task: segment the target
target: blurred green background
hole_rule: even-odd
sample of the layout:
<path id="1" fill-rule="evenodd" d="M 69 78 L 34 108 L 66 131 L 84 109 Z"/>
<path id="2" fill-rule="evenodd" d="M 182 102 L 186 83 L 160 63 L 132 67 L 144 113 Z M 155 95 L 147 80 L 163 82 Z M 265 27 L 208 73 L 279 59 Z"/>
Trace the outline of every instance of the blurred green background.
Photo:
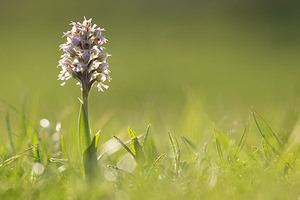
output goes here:
<path id="1" fill-rule="evenodd" d="M 66 40 L 61 34 L 71 29 L 70 21 L 82 21 L 84 16 L 92 18 L 94 23 L 106 29 L 105 34 L 109 41 L 106 46 L 107 50 L 112 56 L 108 61 L 110 65 L 112 81 L 108 90 L 103 93 L 92 90 L 90 98 L 90 118 L 93 129 L 102 128 L 108 137 L 129 125 L 141 132 L 149 122 L 162 131 L 181 132 L 180 124 L 184 119 L 187 107 L 197 112 L 202 112 L 218 124 L 225 118 L 230 122 L 247 119 L 251 105 L 269 119 L 280 123 L 289 111 L 299 112 L 300 36 L 300 20 L 299 3 L 295 1 L 244 1 L 166 0 L 90 1 L 26 0 L 0 1 L 0 36 L 1 71 L 0 98 L 22 110 L 22 104 L 26 105 L 25 113 L 29 115 L 36 111 L 37 118 L 48 118 L 52 122 L 62 121 L 65 129 L 68 123 L 75 124 L 77 120 L 79 105 L 77 98 L 80 94 L 79 87 L 75 85 L 75 81 L 70 81 L 62 88 L 56 78 L 60 70 L 56 68 L 62 52 L 58 46 Z M 188 101 L 197 106 L 189 106 Z"/>

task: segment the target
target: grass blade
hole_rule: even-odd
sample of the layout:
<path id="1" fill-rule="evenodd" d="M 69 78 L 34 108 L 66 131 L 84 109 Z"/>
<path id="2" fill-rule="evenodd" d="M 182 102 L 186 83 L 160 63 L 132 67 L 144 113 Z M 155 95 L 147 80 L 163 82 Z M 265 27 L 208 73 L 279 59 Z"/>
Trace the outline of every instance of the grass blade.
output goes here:
<path id="1" fill-rule="evenodd" d="M 279 154 L 279 151 L 271 144 L 262 131 L 258 123 L 257 119 L 255 115 L 255 113 L 258 113 L 255 111 L 254 110 L 252 107 L 252 115 L 255 122 L 256 126 L 258 129 L 261 135 L 265 141 L 267 145 L 269 145 L 273 151 L 277 154 Z M 274 137 L 278 139 L 275 140 L 279 139 L 276 137 L 278 136 Z M 266 123 L 264 120 L 263 121 Z"/>
<path id="2" fill-rule="evenodd" d="M 133 174 L 125 170 L 112 165 L 110 165 L 106 166 L 112 169 L 117 170 L 117 171 L 127 175 L 133 176 Z"/>
<path id="3" fill-rule="evenodd" d="M 177 174 L 179 170 L 180 158 L 180 148 L 178 146 L 178 142 L 177 142 L 176 138 L 174 139 L 170 133 L 168 133 L 170 142 L 173 150 L 174 156 L 174 163 L 173 161 L 175 171 L 176 173 Z M 177 147 L 179 148 L 178 150 Z M 176 141 L 176 145 L 175 143 Z"/>
<path id="4" fill-rule="evenodd" d="M 268 146 L 269 148 L 269 146 L 266 141 L 265 138 L 262 138 L 262 145 L 264 153 L 267 159 L 271 158 L 270 157 L 270 152 Z"/>
<path id="5" fill-rule="evenodd" d="M 40 162 L 41 160 L 40 156 L 39 145 L 40 141 L 38 140 L 40 140 L 38 134 L 34 134 L 32 138 L 32 144 L 36 146 L 37 147 L 33 148 L 33 153 L 35 158 L 35 162 Z"/>
<path id="6" fill-rule="evenodd" d="M 272 134 L 272 135 L 275 139 L 277 143 L 278 143 L 281 148 L 282 146 L 282 145 L 279 139 L 275 133 L 269 125 L 261 115 L 256 111 L 252 108 L 253 115 L 255 111 L 256 114 L 264 123 Z"/>
<path id="7" fill-rule="evenodd" d="M 142 144 L 143 150 L 145 148 L 145 144 L 147 140 L 150 128 L 150 124 L 149 124 L 146 129 L 146 130 Z"/>
<path id="8" fill-rule="evenodd" d="M 33 128 L 35 134 L 38 134 L 38 130 L 37 130 L 35 125 L 21 112 L 16 109 L 16 108 L 5 101 L 1 99 L 0 98 L 0 102 L 5 106 L 16 113 L 17 114 L 21 117 L 24 122 L 26 122 L 29 127 Z"/>
<path id="9" fill-rule="evenodd" d="M 129 127 L 128 128 L 129 137 L 132 139 L 135 138 L 137 138 L 137 137 L 133 130 Z"/>
<path id="10" fill-rule="evenodd" d="M 154 168 L 158 166 L 161 161 L 165 158 L 167 154 L 165 153 L 161 155 L 155 160 L 155 161 L 152 165 L 148 172 L 148 175 L 151 173 Z"/>
<path id="11" fill-rule="evenodd" d="M 197 148 L 196 145 L 195 146 L 192 142 L 182 135 L 180 135 L 181 138 L 185 145 L 188 147 L 188 145 L 193 149 L 195 150 Z"/>
<path id="12" fill-rule="evenodd" d="M 133 138 L 131 141 L 132 153 L 136 156 L 134 157 L 137 163 L 139 164 L 143 164 L 145 162 L 145 158 L 144 153 L 142 147 L 138 141 L 138 139 L 137 138 Z"/>
<path id="13" fill-rule="evenodd" d="M 122 140 L 120 140 L 117 136 L 113 136 L 113 138 L 114 138 L 121 144 L 124 149 L 134 157 L 135 157 L 135 156 L 131 150 L 124 144 Z"/>
<path id="14" fill-rule="evenodd" d="M 61 141 L 61 145 L 63 156 L 65 155 L 65 148 L 64 137 L 62 133 L 61 134 L 60 136 L 62 137 L 60 137 Z"/>
<path id="15" fill-rule="evenodd" d="M 153 167 L 154 167 L 158 166 L 161 161 L 165 158 L 167 154 L 165 153 L 161 155 L 156 159 L 156 160 L 153 165 Z"/>
<path id="16" fill-rule="evenodd" d="M 169 134 L 168 132 L 169 138 L 173 152 L 173 153 L 176 158 L 177 153 L 177 149 L 175 143 L 175 141 L 172 136 L 170 132 Z"/>
<path id="17" fill-rule="evenodd" d="M 5 116 L 4 116 L 6 123 L 7 131 L 11 147 L 13 152 L 15 151 L 14 144 L 13 142 L 11 129 L 10 124 L 9 111 L 8 109 Z"/>
<path id="18" fill-rule="evenodd" d="M 217 150 L 221 163 L 223 163 L 223 155 L 221 147 L 218 136 L 217 137 L 216 129 L 215 131 L 215 139 Z"/>
<path id="19" fill-rule="evenodd" d="M 10 163 L 20 157 L 25 153 L 28 151 L 38 147 L 38 145 L 33 145 L 35 146 L 32 146 L 28 148 L 21 153 L 17 155 L 13 156 L 6 160 L 1 164 L 0 163 L 0 167 L 6 166 L 5 165 Z"/>
<path id="20" fill-rule="evenodd" d="M 142 147 L 139 142 L 137 137 L 133 130 L 129 127 L 128 128 L 128 132 L 131 139 L 131 151 L 134 155 L 134 157 L 137 163 L 142 164 L 145 160 L 145 159 Z"/>
<path id="21" fill-rule="evenodd" d="M 248 134 L 250 129 L 249 123 L 249 121 L 244 129 L 243 134 L 239 142 L 236 152 L 235 151 L 234 157 L 237 157 L 240 151 L 244 145 L 246 140 L 246 138 Z"/>
<path id="22" fill-rule="evenodd" d="M 22 113 L 24 113 L 25 115 L 26 111 L 26 99 L 27 101 L 26 95 L 25 95 L 22 102 Z M 24 136 L 28 135 L 27 134 L 27 126 L 24 120 L 22 120 L 22 125 L 23 129 L 22 127 L 23 135 Z"/>

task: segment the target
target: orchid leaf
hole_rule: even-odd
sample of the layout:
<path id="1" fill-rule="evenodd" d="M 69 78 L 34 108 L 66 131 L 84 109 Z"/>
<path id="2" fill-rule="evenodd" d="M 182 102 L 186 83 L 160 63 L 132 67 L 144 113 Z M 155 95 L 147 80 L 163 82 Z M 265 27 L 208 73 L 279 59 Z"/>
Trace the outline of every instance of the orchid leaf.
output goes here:
<path id="1" fill-rule="evenodd" d="M 89 126 L 87 114 L 83 105 L 81 105 L 79 120 L 78 126 L 79 142 L 80 148 L 80 152 L 83 153 L 83 151 L 87 149 L 91 143 L 90 131 L 90 127 Z"/>
<path id="2" fill-rule="evenodd" d="M 97 145 L 100 133 L 99 131 L 93 138 L 92 142 L 91 143 L 88 147 L 84 152 L 83 155 L 83 159 L 85 175 L 88 177 L 92 177 L 96 174 L 97 164 L 97 154 L 96 156 L 97 149 Z"/>

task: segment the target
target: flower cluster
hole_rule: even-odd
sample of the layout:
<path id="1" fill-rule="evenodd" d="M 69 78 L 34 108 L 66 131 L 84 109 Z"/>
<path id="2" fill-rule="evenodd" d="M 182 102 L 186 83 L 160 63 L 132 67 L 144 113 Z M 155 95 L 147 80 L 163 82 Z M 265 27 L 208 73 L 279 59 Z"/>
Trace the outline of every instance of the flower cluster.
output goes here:
<path id="1" fill-rule="evenodd" d="M 77 22 L 71 22 L 72 30 L 65 33 L 63 37 L 67 37 L 67 42 L 59 46 L 65 53 L 61 56 L 61 60 L 59 61 L 59 65 L 62 69 L 57 79 L 65 81 L 60 85 L 64 86 L 67 81 L 73 78 L 77 79 L 81 86 L 82 90 L 89 92 L 94 83 L 99 83 L 96 85 L 99 91 L 103 91 L 103 88 L 107 89 L 109 87 L 103 83 L 107 80 L 110 81 L 111 79 L 109 75 L 109 66 L 106 60 L 110 55 L 106 53 L 103 53 L 105 49 L 102 45 L 108 42 L 106 38 L 101 36 L 102 32 L 105 31 L 103 28 L 97 28 L 96 24 L 92 25 L 91 22 L 92 19 L 86 20 L 85 17 L 83 23 Z"/>

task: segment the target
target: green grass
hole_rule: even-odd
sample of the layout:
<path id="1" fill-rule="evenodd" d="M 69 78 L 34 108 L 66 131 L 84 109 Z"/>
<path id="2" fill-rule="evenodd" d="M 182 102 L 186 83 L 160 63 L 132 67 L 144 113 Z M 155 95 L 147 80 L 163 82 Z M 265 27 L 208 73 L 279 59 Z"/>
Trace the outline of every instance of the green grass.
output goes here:
<path id="1" fill-rule="evenodd" d="M 98 161 L 97 171 L 89 181 L 83 178 L 76 135 L 76 130 L 69 129 L 67 124 L 63 124 L 61 131 L 55 129 L 55 123 L 45 128 L 39 126 L 37 118 L 30 118 L 10 105 L 2 103 L 1 107 L 6 111 L 3 116 L 7 126 L 7 137 L 2 137 L 0 149 L 1 156 L 0 175 L 0 199 L 144 199 L 295 199 L 299 198 L 300 176 L 300 143 L 299 138 L 300 118 L 291 126 L 285 135 L 280 135 L 258 111 L 252 109 L 247 122 L 240 126 L 235 133 L 223 131 L 203 113 L 196 113 L 192 110 L 185 110 L 185 117 L 192 117 L 198 119 L 202 127 L 197 135 L 187 132 L 183 135 L 164 132 L 163 128 L 159 127 L 149 126 L 143 132 L 136 132 L 128 127 L 129 141 L 126 132 L 112 133 L 118 136 L 104 141 L 101 133 L 99 138 Z"/>
<path id="2" fill-rule="evenodd" d="M 77 0 L 57 1 L 34 1 L 2 1 L 0 8 L 1 23 L 0 34 L 1 71 L 0 76 L 0 199 L 177 199 L 298 199 L 300 194 L 300 157 L 299 78 L 299 56 L 300 36 L 298 2 L 286 1 L 198 1 L 194 0 L 112 1 L 90 0 L 88 6 Z M 101 130 L 97 147 L 98 169 L 92 182 L 83 178 L 81 151 L 78 145 L 78 134 L 79 89 L 72 80 L 63 88 L 56 79 L 59 71 L 56 67 L 61 53 L 58 46 L 65 41 L 61 34 L 70 28 L 67 24 L 71 21 L 82 20 L 83 16 L 94 18 L 93 22 L 107 30 L 105 34 L 109 40 L 106 49 L 112 56 L 109 61 L 112 79 L 109 90 L 104 93 L 98 93 L 93 89 L 90 96 L 89 112 L 90 130 L 94 134 Z M 50 120 L 50 126 L 45 128 L 39 125 L 42 118 Z M 56 130 L 56 125 L 61 121 L 61 130 Z M 128 135 L 128 126 L 132 130 Z"/>

